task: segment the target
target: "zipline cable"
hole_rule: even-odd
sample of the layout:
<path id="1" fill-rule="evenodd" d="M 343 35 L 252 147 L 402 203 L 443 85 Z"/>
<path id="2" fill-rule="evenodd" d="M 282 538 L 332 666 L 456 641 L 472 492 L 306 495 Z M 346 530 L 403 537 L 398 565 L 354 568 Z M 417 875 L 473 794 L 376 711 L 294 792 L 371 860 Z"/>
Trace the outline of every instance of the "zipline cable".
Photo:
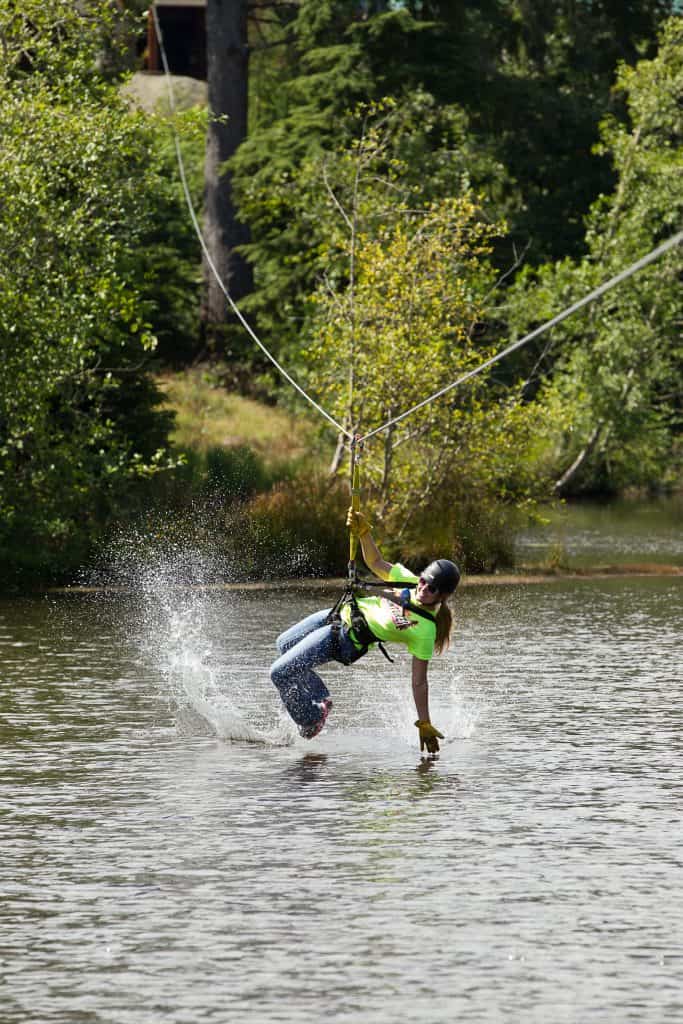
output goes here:
<path id="1" fill-rule="evenodd" d="M 258 337 L 233 300 L 214 263 L 206 243 L 193 206 L 186 175 L 178 134 L 174 124 L 173 129 L 175 149 L 183 191 L 194 229 L 209 267 L 235 315 L 252 339 L 284 378 L 314 408 L 333 426 L 351 442 L 352 456 L 354 447 L 382 432 L 435 401 L 541 335 L 643 268 L 683 241 L 683 230 L 679 232 L 634 263 L 545 323 L 444 387 L 402 413 L 363 435 L 355 435 L 340 424 L 313 399 L 306 392 L 279 363 Z M 152 15 L 168 89 L 171 114 L 175 117 L 176 109 L 171 75 L 156 7 L 151 4 Z"/>
<path id="2" fill-rule="evenodd" d="M 295 389 L 308 402 L 337 430 L 352 441 L 354 435 L 341 425 L 330 415 L 298 384 L 269 351 L 258 337 L 233 300 L 214 263 L 205 240 L 195 212 L 188 184 L 177 132 L 173 124 L 174 142 L 182 188 L 193 226 L 208 265 L 234 314 L 253 340 L 279 372 Z M 156 35 L 168 88 L 169 102 L 172 118 L 176 117 L 176 108 L 172 80 L 155 3 L 151 7 Z"/>
<path id="3" fill-rule="evenodd" d="M 365 434 L 358 437 L 358 441 L 365 441 L 391 427 L 449 392 L 461 384 L 474 377 L 519 348 L 536 338 L 609 290 L 652 262 L 683 241 L 682 230 L 627 268 L 557 315 L 522 338 L 507 347 L 472 370 L 464 374 L 448 385 L 428 397 L 406 411 Z"/>

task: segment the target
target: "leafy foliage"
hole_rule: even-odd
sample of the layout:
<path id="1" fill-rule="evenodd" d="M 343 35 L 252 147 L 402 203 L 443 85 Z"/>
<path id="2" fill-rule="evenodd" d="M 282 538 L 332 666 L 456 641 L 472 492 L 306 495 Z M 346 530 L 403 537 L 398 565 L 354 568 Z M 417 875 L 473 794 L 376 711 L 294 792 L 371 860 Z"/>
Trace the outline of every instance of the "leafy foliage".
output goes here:
<path id="1" fill-rule="evenodd" d="M 261 329 L 275 338 L 282 353 L 296 364 L 300 347 L 299 338 L 307 313 L 307 301 L 320 275 L 334 276 L 336 272 L 329 262 L 335 255 L 326 233 L 330 225 L 322 179 L 325 167 L 332 166 L 347 147 L 351 150 L 362 141 L 367 121 L 367 110 L 374 109 L 382 123 L 382 154 L 374 158 L 380 173 L 395 160 L 400 162 L 403 187 L 418 186 L 423 200 L 457 195 L 469 188 L 486 189 L 494 216 L 505 209 L 504 185 L 507 180 L 504 169 L 469 135 L 467 118 L 458 107 L 439 107 L 432 96 L 418 89 L 397 103 L 391 99 L 368 106 L 361 104 L 337 118 L 333 136 L 312 136 L 310 151 L 299 153 L 295 165 L 274 153 L 273 159 L 259 168 L 260 141 L 248 139 L 235 157 L 235 185 L 242 214 L 251 225 L 253 240 L 245 249 L 254 266 L 256 290 L 243 307 L 258 316 Z"/>
<path id="2" fill-rule="evenodd" d="M 583 250 L 583 216 L 598 194 L 612 190 L 614 180 L 608 160 L 593 148 L 598 139 L 598 124 L 608 109 L 620 115 L 621 103 L 611 90 L 616 65 L 621 61 L 631 64 L 640 56 L 652 56 L 656 49 L 658 27 L 676 7 L 675 0 L 629 0 L 619 3 L 531 0 L 509 0 L 504 4 L 460 5 L 466 31 L 451 37 L 451 63 L 457 68 L 462 50 L 479 53 L 478 67 L 467 62 L 467 73 L 452 83 L 452 99 L 465 105 L 476 131 L 495 141 L 496 154 L 517 186 L 518 202 L 510 221 L 512 236 L 522 245 L 529 243 L 527 259 L 535 263 L 568 255 L 578 256 Z M 436 4 L 444 15 L 450 3 Z"/>
<path id="3" fill-rule="evenodd" d="M 623 4 L 484 0 L 476 5 L 450 0 L 302 0 L 254 8 L 252 31 L 269 47 L 252 60 L 252 134 L 233 162 L 237 198 L 253 237 L 246 251 L 255 268 L 256 290 L 244 305 L 293 371 L 352 429 L 369 429 L 485 358 L 497 346 L 507 320 L 515 332 L 541 321 L 656 245 L 681 224 L 681 20 L 667 23 L 656 55 L 656 31 L 674 0 L 631 0 Z M 130 23 L 117 0 L 0 1 L 0 217 L 0 560 L 5 565 L 59 571 L 79 562 L 107 524 L 140 502 L 146 482 L 175 465 L 167 443 L 169 420 L 148 372 L 158 357 L 177 365 L 194 357 L 198 253 L 182 203 L 165 122 L 126 108 L 117 92 L 122 70 L 130 61 Z M 582 317 L 567 322 L 537 349 L 505 364 L 369 445 L 365 465 L 375 507 L 389 533 L 420 555 L 426 531 L 445 551 L 457 538 L 477 566 L 506 556 L 507 507 L 521 506 L 554 476 L 564 491 L 673 483 L 680 464 L 680 251 L 630 281 Z M 242 493 L 255 531 L 295 539 L 315 530 L 327 482 L 317 482 L 305 516 L 296 511 L 306 487 L 287 482 L 267 498 L 252 494 L 270 483 L 247 452 L 210 454 L 175 481 L 202 479 Z M 179 120 L 194 193 L 199 196 L 204 118 L 195 114 Z M 524 274 L 502 303 L 496 280 L 512 264 L 510 237 L 536 266 L 551 255 L 557 262 Z M 252 381 L 262 368 L 246 344 L 241 357 Z M 610 92 L 615 64 L 623 59 L 616 89 Z"/>
<path id="4" fill-rule="evenodd" d="M 611 90 L 616 62 L 654 53 L 658 25 L 674 6 L 674 0 L 633 0 L 618 4 L 561 2 L 549 4 L 544 0 L 483 0 L 475 5 L 447 0 L 360 3 L 354 0 L 304 0 L 275 23 L 268 44 L 287 38 L 287 46 L 269 49 L 259 57 L 251 100 L 258 114 L 234 163 L 236 194 L 242 217 L 250 226 L 253 242 L 248 250 L 256 271 L 256 290 L 248 309 L 259 314 L 264 330 L 287 337 L 300 314 L 295 298 L 307 280 L 308 256 L 317 240 L 286 194 L 295 193 L 306 162 L 321 152 L 334 150 L 348 126 L 347 113 L 359 104 L 391 95 L 400 110 L 410 109 L 409 96 L 430 96 L 431 111 L 422 103 L 411 104 L 416 114 L 421 106 L 427 118 L 423 132 L 414 122 L 412 160 L 416 177 L 435 150 L 468 166 L 470 181 L 508 222 L 511 239 L 533 263 L 582 252 L 584 213 L 600 193 L 611 191 L 614 179 L 608 160 L 592 148 L 598 140 L 598 123 L 609 108 L 621 109 Z M 498 269 L 507 270 L 511 261 L 509 240 L 493 253 Z"/>
<path id="5" fill-rule="evenodd" d="M 306 335 L 311 339 L 304 353 L 309 387 L 350 433 L 364 433 L 379 427 L 481 363 L 493 352 L 484 326 L 495 287 L 495 274 L 489 260 L 492 240 L 503 228 L 488 221 L 471 190 L 453 198 L 429 198 L 429 190 L 412 181 L 408 165 L 392 154 L 392 132 L 383 105 L 369 109 L 361 138 L 320 165 L 317 177 L 319 198 L 313 191 L 306 195 L 327 243 L 322 255 L 327 271 L 312 299 Z M 443 531 L 451 549 L 459 532 L 452 509 L 475 496 L 482 507 L 494 500 L 527 501 L 531 482 L 520 469 L 521 455 L 531 442 L 535 410 L 521 405 L 511 390 L 498 388 L 489 377 L 479 376 L 369 441 L 365 473 L 377 513 L 395 540 L 420 542 L 426 508 L 433 508 L 430 518 L 443 518 Z"/>
<path id="6" fill-rule="evenodd" d="M 674 482 L 680 470 L 679 458 L 681 353 L 680 328 L 683 310 L 680 286 L 683 252 L 680 246 L 618 287 L 581 317 L 571 318 L 553 331 L 554 353 L 538 398 L 548 411 L 548 457 L 562 468 L 557 487 L 562 492 L 615 489 L 628 485 L 659 486 Z M 596 201 L 588 218 L 586 240 L 589 256 L 577 263 L 567 260 L 524 276 L 515 295 L 513 319 L 521 329 L 528 325 L 529 310 L 540 321 L 580 297 L 675 233 L 683 221 L 683 193 L 680 186 L 683 172 L 683 21 L 674 18 L 664 27 L 658 57 L 620 68 L 616 86 L 627 102 L 628 123 L 609 115 L 601 126 L 601 149 L 612 159 L 617 177 L 616 191 Z"/>
<path id="7" fill-rule="evenodd" d="M 78 563 L 108 521 L 132 502 L 143 481 L 174 464 L 165 446 L 170 417 L 159 409 L 161 399 L 145 367 L 157 341 L 152 330 L 156 266 L 144 254 L 161 210 L 172 207 L 167 184 L 167 165 L 158 154 L 157 129 L 142 113 L 131 113 L 99 69 L 103 35 L 115 39 L 114 6 L 96 0 L 80 5 L 25 3 L 19 12 L 12 0 L 0 0 L 0 20 L 8 58 L 0 75 L 0 346 L 0 557 L 5 564 L 48 572 Z"/>

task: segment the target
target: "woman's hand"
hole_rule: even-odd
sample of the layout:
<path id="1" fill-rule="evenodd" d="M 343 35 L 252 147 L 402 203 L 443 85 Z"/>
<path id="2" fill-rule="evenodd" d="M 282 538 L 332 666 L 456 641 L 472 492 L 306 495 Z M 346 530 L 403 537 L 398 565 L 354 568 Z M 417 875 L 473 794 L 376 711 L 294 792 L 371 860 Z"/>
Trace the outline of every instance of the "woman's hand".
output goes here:
<path id="1" fill-rule="evenodd" d="M 444 735 L 432 725 L 429 721 L 421 720 L 417 720 L 415 724 L 419 731 L 420 743 L 420 751 L 422 752 L 426 747 L 429 754 L 434 754 L 438 753 L 440 749 L 438 739 L 444 739 Z"/>
<path id="2" fill-rule="evenodd" d="M 347 514 L 346 523 L 354 537 L 360 539 L 371 532 L 371 526 L 365 516 L 361 512 L 357 511 L 350 507 Z"/>
<path id="3" fill-rule="evenodd" d="M 372 527 L 364 515 L 351 507 L 348 511 L 346 521 L 347 526 L 351 529 L 352 535 L 360 540 L 363 558 L 368 568 L 381 579 L 389 581 L 392 565 L 384 560 L 372 536 Z"/>
<path id="4" fill-rule="evenodd" d="M 421 753 L 426 748 L 430 756 L 439 752 L 439 739 L 444 739 L 443 734 L 431 724 L 429 712 L 429 691 L 427 674 L 428 662 L 413 656 L 412 667 L 412 689 L 418 718 L 415 724 L 419 732 Z"/>

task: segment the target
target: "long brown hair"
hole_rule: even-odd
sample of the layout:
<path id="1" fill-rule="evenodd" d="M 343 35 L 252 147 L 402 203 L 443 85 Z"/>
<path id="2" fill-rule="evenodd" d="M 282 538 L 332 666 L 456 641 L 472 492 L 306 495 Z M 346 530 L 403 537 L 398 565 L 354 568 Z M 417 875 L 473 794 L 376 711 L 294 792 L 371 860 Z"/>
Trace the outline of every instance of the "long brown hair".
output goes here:
<path id="1" fill-rule="evenodd" d="M 451 610 L 444 598 L 436 615 L 436 627 L 435 650 L 439 655 L 448 649 L 450 645 L 450 640 L 453 622 L 453 618 Z"/>

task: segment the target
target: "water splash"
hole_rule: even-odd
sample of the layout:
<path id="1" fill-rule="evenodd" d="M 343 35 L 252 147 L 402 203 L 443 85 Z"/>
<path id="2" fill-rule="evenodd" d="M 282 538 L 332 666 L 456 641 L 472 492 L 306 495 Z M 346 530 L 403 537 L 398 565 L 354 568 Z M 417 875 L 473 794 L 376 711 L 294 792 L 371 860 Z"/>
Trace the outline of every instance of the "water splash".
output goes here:
<path id="1" fill-rule="evenodd" d="M 133 530 L 119 536 L 109 549 L 107 562 L 98 569 L 97 582 L 115 590 L 126 590 L 126 618 L 142 658 L 151 666 L 175 715 L 178 731 L 185 735 L 214 735 L 222 740 L 282 746 L 293 744 L 297 735 L 293 725 L 284 715 L 269 723 L 259 721 L 250 698 L 250 679 L 232 667 L 231 652 L 245 650 L 244 616 L 229 614 L 240 603 L 239 593 L 227 593 L 224 585 L 240 578 L 239 571 L 212 552 L 161 534 L 156 537 Z"/>
<path id="2" fill-rule="evenodd" d="M 181 729 L 188 731 L 189 715 L 201 723 L 202 732 L 208 727 L 220 739 L 282 746 L 292 744 L 295 735 L 293 727 L 286 728 L 284 719 L 268 730 L 253 723 L 249 701 L 240 702 L 250 681 L 226 669 L 224 649 L 243 650 L 244 638 L 239 626 L 228 626 L 233 618 L 228 614 L 222 615 L 222 634 L 217 630 L 216 607 L 205 589 L 177 589 L 162 585 L 154 578 L 146 582 L 145 595 L 149 624 L 153 626 L 155 662 L 176 702 Z M 225 613 L 225 605 L 239 600 L 238 595 L 222 595 L 222 608 Z"/>
<path id="3" fill-rule="evenodd" d="M 173 711 L 178 731 L 184 735 L 210 735 L 229 741 L 312 748 L 299 738 L 295 725 L 281 709 L 267 673 L 275 651 L 268 630 L 259 629 L 269 612 L 244 590 L 227 591 L 224 584 L 243 582 L 242 572 L 202 536 L 203 523 L 183 533 L 174 522 L 167 530 L 162 526 L 125 531 L 107 551 L 107 559 L 89 581 L 126 591 L 126 612 L 132 636 Z M 339 694 L 330 724 L 314 747 L 321 748 L 342 733 L 346 743 L 368 731 L 385 743 L 416 748 L 415 708 L 410 687 L 410 659 L 404 651 L 396 650 L 396 670 L 387 670 L 382 661 L 369 657 L 350 670 L 330 665 L 323 674 L 334 695 Z M 436 659 L 430 671 L 432 718 L 451 744 L 473 736 L 487 704 L 465 687 L 460 659 L 449 655 Z"/>

